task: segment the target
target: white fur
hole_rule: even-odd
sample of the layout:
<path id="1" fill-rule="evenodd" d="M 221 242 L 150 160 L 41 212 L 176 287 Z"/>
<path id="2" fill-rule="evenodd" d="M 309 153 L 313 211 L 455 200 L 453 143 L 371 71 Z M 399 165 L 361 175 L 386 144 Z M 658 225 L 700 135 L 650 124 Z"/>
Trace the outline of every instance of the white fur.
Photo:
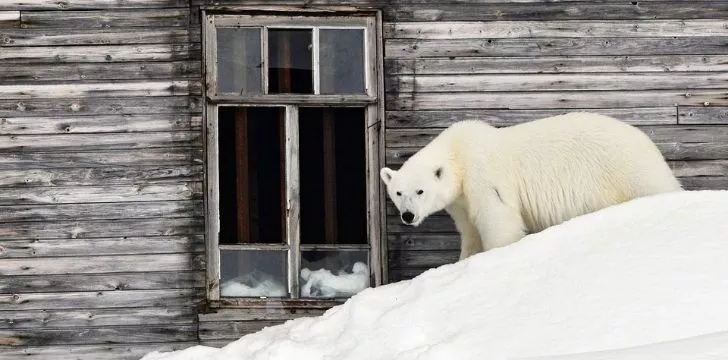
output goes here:
<path id="1" fill-rule="evenodd" d="M 655 145 L 641 130 L 610 117 L 591 113 L 569 113 L 499 129 L 479 121 L 462 121 L 449 127 L 404 163 L 398 172 L 384 167 L 380 173 L 391 199 L 401 213 L 408 211 L 415 214 L 414 226 L 418 226 L 427 216 L 444 209 L 452 217 L 461 237 L 461 259 L 476 253 L 516 242 L 528 233 L 534 233 L 572 218 L 639 197 L 683 189 Z M 434 175 L 437 169 L 442 169 L 440 178 Z"/>

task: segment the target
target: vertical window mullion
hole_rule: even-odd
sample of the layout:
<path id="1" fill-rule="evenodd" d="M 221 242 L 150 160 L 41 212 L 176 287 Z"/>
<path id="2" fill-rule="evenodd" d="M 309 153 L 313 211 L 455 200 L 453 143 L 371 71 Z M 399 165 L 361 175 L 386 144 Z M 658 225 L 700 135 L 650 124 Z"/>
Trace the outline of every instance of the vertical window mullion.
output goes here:
<path id="1" fill-rule="evenodd" d="M 300 294 L 299 271 L 301 261 L 300 246 L 300 200 L 299 191 L 300 187 L 299 168 L 299 132 L 298 107 L 294 105 L 286 105 L 285 132 L 286 144 L 285 148 L 286 208 L 286 236 L 289 247 L 288 252 L 288 280 L 290 296 L 293 298 L 298 298 Z"/>
<path id="2" fill-rule="evenodd" d="M 312 31 L 312 40 L 313 68 L 313 74 L 314 94 L 320 94 L 320 62 L 319 58 L 320 56 L 319 33 L 319 27 L 314 27 Z"/>
<path id="3" fill-rule="evenodd" d="M 268 94 L 269 79 L 268 76 L 269 61 L 268 54 L 268 27 L 264 25 L 261 29 L 261 58 L 262 62 L 261 67 L 262 74 L 261 78 L 262 82 L 262 94 Z"/>

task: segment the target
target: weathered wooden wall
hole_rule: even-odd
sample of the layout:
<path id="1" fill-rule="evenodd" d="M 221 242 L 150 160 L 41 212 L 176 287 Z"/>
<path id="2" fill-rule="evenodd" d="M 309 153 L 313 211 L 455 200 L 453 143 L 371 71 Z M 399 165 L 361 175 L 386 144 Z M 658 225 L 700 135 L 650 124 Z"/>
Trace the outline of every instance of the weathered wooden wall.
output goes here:
<path id="1" fill-rule="evenodd" d="M 0 2 L 0 338 L 0 359 L 28 358 L 69 359 L 137 359 L 147 351 L 190 346 L 198 341 L 219 346 L 257 329 L 295 316 L 316 315 L 318 310 L 296 312 L 269 309 L 229 310 L 199 316 L 195 308 L 203 287 L 202 144 L 200 102 L 200 46 L 199 7 L 208 0 L 90 0 L 67 2 L 39 0 Z M 384 18 L 386 86 L 386 163 L 395 167 L 453 121 L 478 118 L 502 127 L 579 108 L 615 116 L 639 126 L 656 141 L 687 188 L 728 188 L 728 45 L 728 1 L 416 0 L 381 1 L 377 0 L 222 0 L 214 3 L 241 5 L 349 5 L 382 8 Z M 402 226 L 390 205 L 388 218 L 389 280 L 407 279 L 429 268 L 457 260 L 458 238 L 449 218 L 438 213 L 416 229 Z"/>
<path id="2" fill-rule="evenodd" d="M 200 96 L 200 29 L 186 1 L 77 1 L 0 1 L 0 359 L 137 359 L 150 350 L 185 347 L 197 343 L 197 306 L 204 284 L 204 256 L 202 188 L 203 175 Z"/>

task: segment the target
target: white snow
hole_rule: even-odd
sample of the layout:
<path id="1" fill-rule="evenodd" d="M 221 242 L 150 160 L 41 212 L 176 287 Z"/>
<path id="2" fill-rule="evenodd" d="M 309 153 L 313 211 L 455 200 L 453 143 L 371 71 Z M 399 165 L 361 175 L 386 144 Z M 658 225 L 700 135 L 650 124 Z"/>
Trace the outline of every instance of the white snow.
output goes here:
<path id="1" fill-rule="evenodd" d="M 345 297 L 349 297 L 369 287 L 369 270 L 367 265 L 362 262 L 355 262 L 352 267 L 352 273 L 348 273 L 343 271 L 336 275 L 326 269 L 312 270 L 305 268 L 301 270 L 301 277 L 304 281 L 301 291 L 303 297 L 326 298 Z"/>
<path id="2" fill-rule="evenodd" d="M 198 346 L 171 353 L 149 353 L 143 360 L 328 359 L 392 359 L 401 360 L 460 359 L 512 359 L 535 358 L 541 360 L 652 359 L 723 359 L 728 353 L 728 191 L 686 192 L 643 198 L 574 219 L 566 223 L 529 236 L 512 245 L 478 254 L 466 260 L 432 269 L 413 279 L 363 291 L 319 317 L 300 318 L 250 334 L 220 349 Z"/>
<path id="3" fill-rule="evenodd" d="M 227 281 L 221 284 L 221 295 L 228 297 L 279 297 L 287 295 L 287 290 L 281 283 L 271 279 L 266 279 L 252 285 L 247 285 L 243 280 L 238 277 Z"/>

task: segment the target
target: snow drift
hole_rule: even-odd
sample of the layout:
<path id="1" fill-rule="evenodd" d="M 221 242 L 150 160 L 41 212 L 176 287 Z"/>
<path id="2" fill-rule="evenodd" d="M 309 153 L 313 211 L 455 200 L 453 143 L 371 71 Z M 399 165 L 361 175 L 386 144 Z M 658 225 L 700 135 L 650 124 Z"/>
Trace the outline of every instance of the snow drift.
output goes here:
<path id="1" fill-rule="evenodd" d="M 476 255 L 466 260 L 432 269 L 414 279 L 363 291 L 319 317 L 301 318 L 248 335 L 220 349 L 199 346 L 171 353 L 149 353 L 143 360 L 322 359 L 494 359 L 538 357 L 557 359 L 581 359 L 616 358 L 633 359 L 645 354 L 678 347 L 681 341 L 698 347 L 686 356 L 699 359 L 695 354 L 728 354 L 728 332 L 728 191 L 688 191 L 639 199 L 573 219 L 566 223 L 526 237 L 513 245 Z"/>

